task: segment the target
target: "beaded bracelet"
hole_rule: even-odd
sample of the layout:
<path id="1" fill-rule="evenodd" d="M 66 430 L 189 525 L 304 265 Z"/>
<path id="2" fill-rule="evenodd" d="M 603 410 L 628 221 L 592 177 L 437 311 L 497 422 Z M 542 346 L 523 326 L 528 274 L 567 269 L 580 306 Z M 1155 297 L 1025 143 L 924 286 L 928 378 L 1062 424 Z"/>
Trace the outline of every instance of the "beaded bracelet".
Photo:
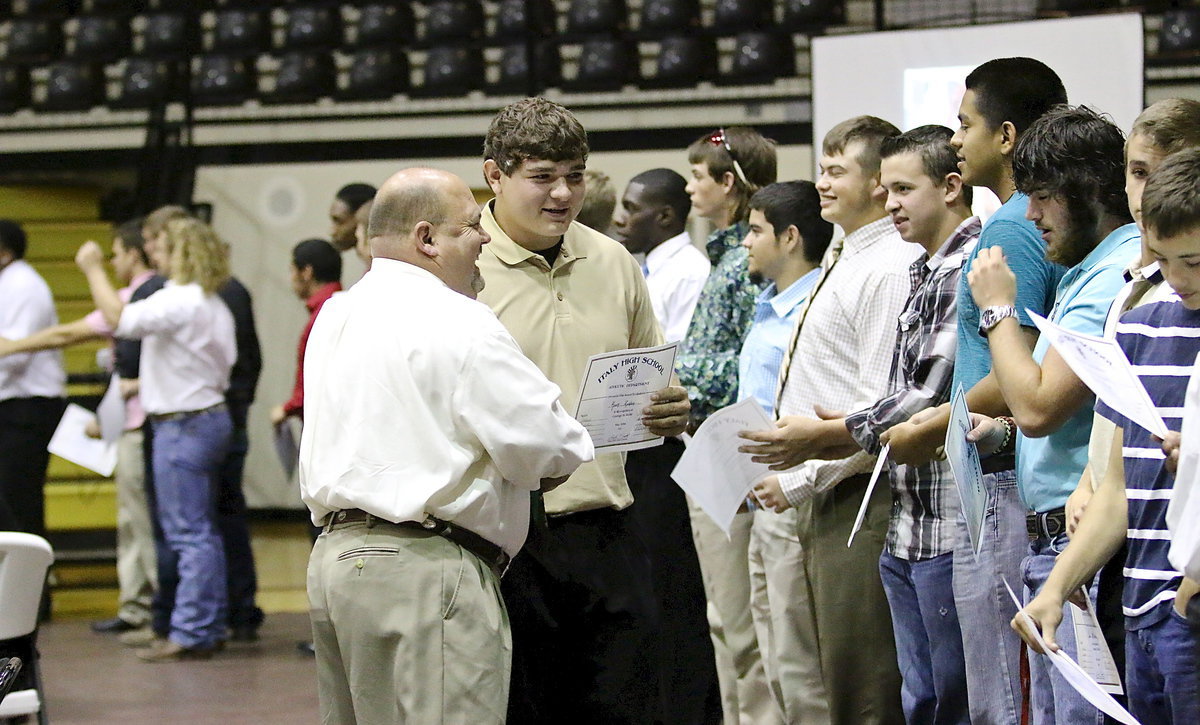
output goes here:
<path id="1" fill-rule="evenodd" d="M 1001 444 L 996 452 L 998 454 L 1007 453 L 1015 449 L 1015 436 L 1014 434 L 1016 427 L 1014 419 L 1008 416 L 996 416 L 995 420 L 1003 425 L 1005 429 L 1005 436 Z"/>

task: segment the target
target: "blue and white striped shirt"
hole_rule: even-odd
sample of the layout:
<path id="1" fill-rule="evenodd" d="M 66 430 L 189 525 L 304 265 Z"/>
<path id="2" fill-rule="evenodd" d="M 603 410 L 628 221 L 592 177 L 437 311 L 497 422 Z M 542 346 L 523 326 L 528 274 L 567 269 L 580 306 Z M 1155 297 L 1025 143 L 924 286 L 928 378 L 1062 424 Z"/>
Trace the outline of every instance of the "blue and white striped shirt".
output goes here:
<path id="1" fill-rule="evenodd" d="M 783 292 L 777 292 L 774 283 L 757 296 L 753 323 L 741 349 L 739 357 L 739 378 L 738 401 L 753 397 L 758 400 L 768 414 L 774 417 L 774 405 L 780 369 L 803 303 L 818 279 L 821 268 L 816 267 L 794 282 Z"/>
<path id="2" fill-rule="evenodd" d="M 1166 471 L 1160 443 L 1145 429 L 1116 412 L 1101 401 L 1096 405 L 1096 411 L 1123 428 L 1123 457 L 1128 509 L 1128 540 L 1123 607 L 1128 629 L 1134 630 L 1153 625 L 1167 615 L 1182 576 L 1168 561 L 1169 533 L 1166 523 L 1166 513 L 1175 483 L 1174 475 Z M 1148 392 L 1160 415 L 1171 430 L 1179 431 L 1187 387 L 1200 346 L 1200 311 L 1188 309 L 1179 301 L 1164 301 L 1136 308 L 1122 316 L 1116 328 L 1116 338 Z"/>

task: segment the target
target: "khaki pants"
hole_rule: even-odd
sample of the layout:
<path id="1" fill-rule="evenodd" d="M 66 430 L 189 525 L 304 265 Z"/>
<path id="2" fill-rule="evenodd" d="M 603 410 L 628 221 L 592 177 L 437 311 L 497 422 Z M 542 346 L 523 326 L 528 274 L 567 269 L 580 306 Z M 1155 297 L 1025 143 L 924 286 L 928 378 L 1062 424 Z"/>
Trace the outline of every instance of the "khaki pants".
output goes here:
<path id="1" fill-rule="evenodd" d="M 769 685 L 785 722 L 807 725 L 829 725 L 830 712 L 822 676 L 815 615 L 807 574 L 808 558 L 800 543 L 797 522 L 801 518 L 808 523 L 810 506 L 806 503 L 798 509 L 789 509 L 780 515 L 766 509 L 754 512 L 749 549 L 749 567 L 751 586 L 751 607 L 758 644 Z"/>
<path id="2" fill-rule="evenodd" d="M 308 589 L 316 653 L 321 722 L 325 725 L 376 725 L 504 722 L 508 697 L 512 647 L 508 616 L 500 595 L 498 576 L 478 558 L 447 539 L 382 523 L 351 523 L 333 527 L 318 537 L 309 562 Z"/>
<path id="3" fill-rule="evenodd" d="M 750 580 L 748 556 L 752 515 L 747 512 L 736 514 L 728 538 L 704 511 L 689 499 L 689 509 L 696 548 L 708 601 L 707 610 L 726 725 L 767 725 L 781 721 L 781 714 L 770 694 L 758 646 L 750 608 Z"/>
<path id="4" fill-rule="evenodd" d="M 150 606 L 157 583 L 156 558 L 153 529 L 145 484 L 145 461 L 143 455 L 143 433 L 140 429 L 123 432 L 118 441 L 117 464 L 114 472 L 117 510 L 117 570 L 119 590 L 119 603 L 118 616 L 127 623 L 137 626 L 149 625 L 151 617 Z"/>
<path id="5" fill-rule="evenodd" d="M 849 549 L 846 544 L 866 487 L 866 477 L 854 477 L 813 498 L 810 528 L 807 536 L 800 521 L 802 546 L 809 552 L 809 584 L 817 624 L 822 672 L 834 725 L 902 724 L 904 720 L 900 698 L 900 681 L 890 611 L 879 573 L 879 561 L 889 524 L 892 497 L 886 476 L 878 481 L 862 526 Z"/>

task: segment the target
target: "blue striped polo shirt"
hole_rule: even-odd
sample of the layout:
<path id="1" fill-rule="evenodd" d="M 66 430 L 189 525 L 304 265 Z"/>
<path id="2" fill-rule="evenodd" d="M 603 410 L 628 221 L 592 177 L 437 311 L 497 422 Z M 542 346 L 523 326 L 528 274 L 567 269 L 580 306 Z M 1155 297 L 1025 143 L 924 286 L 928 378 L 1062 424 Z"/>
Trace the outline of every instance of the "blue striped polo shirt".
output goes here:
<path id="1" fill-rule="evenodd" d="M 1128 510 L 1128 554 L 1126 563 L 1123 605 L 1127 629 L 1136 630 L 1155 624 L 1167 615 L 1182 577 L 1168 562 L 1169 537 L 1166 514 L 1174 485 L 1174 475 L 1166 471 L 1160 443 L 1145 429 L 1116 412 L 1102 402 L 1097 402 L 1096 411 L 1123 428 L 1123 454 Z M 1200 310 L 1189 310 L 1180 301 L 1163 301 L 1136 308 L 1122 316 L 1116 328 L 1116 338 L 1170 430 L 1179 431 L 1187 386 L 1200 346 Z"/>

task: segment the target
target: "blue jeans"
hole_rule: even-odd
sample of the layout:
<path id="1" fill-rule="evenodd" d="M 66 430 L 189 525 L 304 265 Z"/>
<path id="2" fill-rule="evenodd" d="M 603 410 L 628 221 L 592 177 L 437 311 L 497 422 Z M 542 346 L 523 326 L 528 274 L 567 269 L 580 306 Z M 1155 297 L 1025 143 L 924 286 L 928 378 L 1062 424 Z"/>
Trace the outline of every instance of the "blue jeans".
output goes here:
<path id="1" fill-rule="evenodd" d="M 939 725 L 953 723 L 970 724 L 967 700 L 967 686 L 962 638 L 953 593 L 953 554 L 948 553 L 921 561 L 909 561 L 898 558 L 885 551 L 880 556 L 879 566 L 883 587 L 890 607 L 899 668 L 902 676 L 901 698 L 906 721 L 911 724 Z"/>
<path id="2" fill-rule="evenodd" d="M 953 556 L 953 591 L 962 635 L 971 721 L 980 725 L 1008 725 L 1019 722 L 1022 699 L 1020 680 L 1021 641 L 1009 624 L 1017 611 L 1003 583 L 1006 579 L 1015 590 L 1020 588 L 1021 563 L 1028 551 L 1024 507 L 1019 498 L 1014 470 L 985 474 L 983 479 L 988 495 L 979 554 L 973 553 L 965 521 L 960 513 L 958 524 L 958 535 Z"/>
<path id="3" fill-rule="evenodd" d="M 1053 725 L 1057 723 L 1085 724 L 1092 723 L 1099 725 L 1105 721 L 1102 712 L 1091 705 L 1066 681 L 1045 655 L 1029 654 L 1030 684 L 1030 708 L 1033 725 Z M 1051 571 L 1058 556 L 1067 547 L 1068 539 L 1065 532 L 1051 539 L 1040 538 L 1029 543 L 1029 553 L 1022 565 L 1022 577 L 1026 588 L 1024 601 L 1027 605 L 1040 591 Z M 1064 605 L 1062 622 L 1056 633 L 1056 642 L 1066 654 L 1077 661 L 1078 655 L 1069 603 Z M 1094 582 L 1089 586 L 1090 594 L 1095 599 L 1096 589 Z"/>
<path id="4" fill-rule="evenodd" d="M 1197 641 L 1200 631 L 1186 619 L 1176 613 L 1172 604 L 1166 617 L 1147 627 L 1126 632 L 1126 670 L 1130 712 L 1143 723 L 1200 723 L 1200 659 L 1197 655 Z"/>
<path id="5" fill-rule="evenodd" d="M 157 513 L 167 546 L 178 562 L 178 584 L 170 621 L 169 638 L 186 647 L 211 647 L 224 640 L 227 603 L 224 554 L 220 534 L 216 524 L 216 478 L 219 465 L 229 445 L 231 423 L 227 410 L 219 409 L 170 420 L 154 421 L 153 459 Z"/>

